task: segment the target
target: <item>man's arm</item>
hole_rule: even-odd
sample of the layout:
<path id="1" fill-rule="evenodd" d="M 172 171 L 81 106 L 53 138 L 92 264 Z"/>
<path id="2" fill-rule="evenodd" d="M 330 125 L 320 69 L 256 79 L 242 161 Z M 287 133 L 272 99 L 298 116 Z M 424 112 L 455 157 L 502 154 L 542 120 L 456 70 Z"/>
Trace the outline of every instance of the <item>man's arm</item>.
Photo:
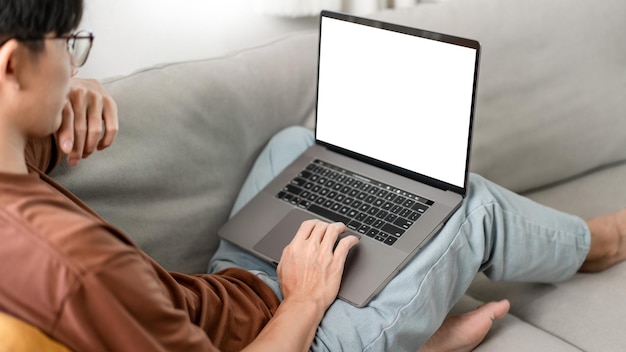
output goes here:
<path id="1" fill-rule="evenodd" d="M 292 241 L 284 250 L 277 270 L 284 299 L 273 317 L 259 335 L 245 350 L 250 351 L 278 350 L 283 351 L 307 351 L 312 343 L 317 328 L 330 304 L 336 299 L 348 252 L 359 240 L 354 236 L 348 236 L 342 239 L 333 251 L 334 246 L 340 234 L 346 231 L 345 225 L 338 223 L 328 224 L 318 220 L 311 220 L 303 223 Z"/>

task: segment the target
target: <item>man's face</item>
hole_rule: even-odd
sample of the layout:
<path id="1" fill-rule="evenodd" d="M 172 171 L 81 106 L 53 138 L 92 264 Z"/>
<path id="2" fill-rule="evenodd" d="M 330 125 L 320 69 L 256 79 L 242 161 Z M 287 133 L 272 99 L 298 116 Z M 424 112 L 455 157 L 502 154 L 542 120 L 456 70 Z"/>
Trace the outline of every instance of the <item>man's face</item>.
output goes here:
<path id="1" fill-rule="evenodd" d="M 39 52 L 30 52 L 29 70 L 23 75 L 24 101 L 24 112 L 23 116 L 27 133 L 33 137 L 43 137 L 57 131 L 61 123 L 62 110 L 67 98 L 69 90 L 69 80 L 73 72 L 70 56 L 67 50 L 67 40 L 60 39 L 48 40 L 43 40 L 44 48 Z M 54 34 L 49 34 L 45 38 L 54 38 Z"/>

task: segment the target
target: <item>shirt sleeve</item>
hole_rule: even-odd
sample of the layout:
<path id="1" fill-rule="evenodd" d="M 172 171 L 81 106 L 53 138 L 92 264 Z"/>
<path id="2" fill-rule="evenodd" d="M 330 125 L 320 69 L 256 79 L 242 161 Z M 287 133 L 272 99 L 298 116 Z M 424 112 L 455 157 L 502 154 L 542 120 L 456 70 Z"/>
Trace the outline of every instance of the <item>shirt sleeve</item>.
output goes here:
<path id="1" fill-rule="evenodd" d="M 250 278 L 242 273 L 225 273 L 218 275 L 171 275 L 159 267 L 155 268 L 140 255 L 130 253 L 117 257 L 103 265 L 100 270 L 85 275 L 66 301 L 53 333 L 62 341 L 72 341 L 67 343 L 73 350 L 108 351 L 134 350 L 139 351 L 201 351 L 240 350 L 253 340 L 271 317 L 274 307 L 278 305 L 277 299 L 268 303 L 252 287 L 255 282 L 247 282 Z"/>

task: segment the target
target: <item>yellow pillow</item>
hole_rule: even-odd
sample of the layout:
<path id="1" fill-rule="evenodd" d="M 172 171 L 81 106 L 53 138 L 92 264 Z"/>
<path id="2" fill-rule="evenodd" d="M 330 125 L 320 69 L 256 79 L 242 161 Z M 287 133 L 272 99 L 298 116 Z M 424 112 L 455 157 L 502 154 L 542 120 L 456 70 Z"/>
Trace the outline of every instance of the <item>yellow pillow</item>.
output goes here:
<path id="1" fill-rule="evenodd" d="M 70 350 L 58 342 L 52 339 L 37 328 L 14 317 L 0 312 L 0 352 L 24 352 L 28 351 L 53 352 L 69 352 Z"/>

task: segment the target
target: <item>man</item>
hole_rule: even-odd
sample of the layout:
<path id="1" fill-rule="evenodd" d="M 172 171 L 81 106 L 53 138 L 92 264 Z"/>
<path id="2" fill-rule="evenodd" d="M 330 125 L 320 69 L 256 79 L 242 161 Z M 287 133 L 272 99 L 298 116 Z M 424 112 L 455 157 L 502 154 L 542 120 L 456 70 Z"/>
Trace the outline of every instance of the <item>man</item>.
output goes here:
<path id="1" fill-rule="evenodd" d="M 444 350 L 469 350 L 483 339 L 494 319 L 502 317 L 508 309 L 508 302 L 493 302 L 459 318 L 451 317 L 437 331 L 447 312 L 479 269 L 495 279 L 565 280 L 580 268 L 599 271 L 625 259 L 626 249 L 619 245 L 626 234 L 626 211 L 587 222 L 538 205 L 474 176 L 468 199 L 436 239 L 364 309 L 357 309 L 336 299 L 347 251 L 359 242 L 351 235 L 341 240 L 333 252 L 333 245 L 346 226 L 313 221 L 305 222 L 285 251 L 277 270 L 263 262 L 223 243 L 212 261 L 213 273 L 193 276 L 167 272 L 137 248 L 125 235 L 94 213 L 86 205 L 45 175 L 65 153 L 71 165 L 114 142 L 118 127 L 115 104 L 96 82 L 69 79 L 86 59 L 93 37 L 88 33 L 70 34 L 81 20 L 82 0 L 0 0 L 0 242 L 0 309 L 35 326 L 73 350 L 113 351 L 279 350 L 402 349 Z M 293 128 L 274 137 L 249 178 L 254 181 L 270 160 L 267 155 L 295 144 L 306 147 L 307 132 Z M 514 240 L 519 240 L 520 254 L 538 256 L 535 266 L 503 250 Z M 250 180 L 242 190 L 239 205 L 256 192 Z M 277 160 L 283 164 L 293 157 L 294 149 Z M 542 248 L 532 252 L 526 246 Z"/>

